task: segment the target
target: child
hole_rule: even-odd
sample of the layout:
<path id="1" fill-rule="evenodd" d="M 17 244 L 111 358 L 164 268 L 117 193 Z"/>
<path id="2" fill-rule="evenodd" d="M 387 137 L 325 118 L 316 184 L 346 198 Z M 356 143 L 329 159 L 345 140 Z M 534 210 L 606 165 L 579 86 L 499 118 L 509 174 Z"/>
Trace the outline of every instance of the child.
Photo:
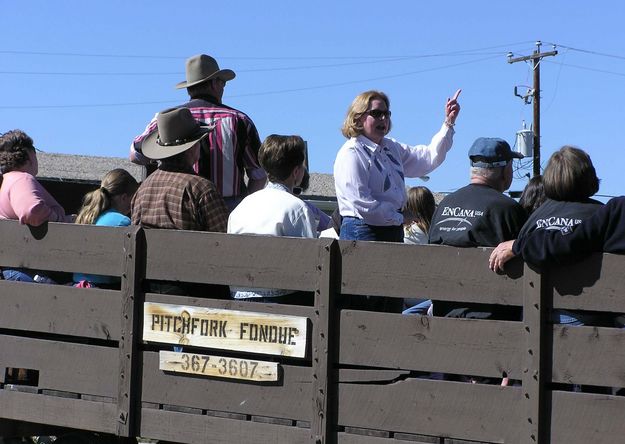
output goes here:
<path id="1" fill-rule="evenodd" d="M 293 194 L 293 188 L 300 185 L 305 174 L 305 144 L 302 138 L 298 136 L 270 135 L 263 143 L 259 152 L 259 159 L 262 166 L 268 174 L 269 182 L 264 189 L 247 196 L 229 215 L 227 233 L 316 238 L 317 224 L 313 213 L 304 202 Z M 312 305 L 312 294 L 279 289 L 231 288 L 231 296 L 236 299 L 249 300 L 260 302 L 274 302 Z"/>
<path id="2" fill-rule="evenodd" d="M 124 169 L 114 169 L 105 175 L 99 188 L 85 195 L 82 206 L 76 219 L 76 223 L 83 224 L 92 224 L 100 226 L 129 226 L 131 222 L 129 217 L 131 201 L 139 185 L 132 175 Z M 77 286 L 88 287 L 94 286 L 104 288 L 119 288 L 120 278 L 111 276 L 89 275 L 74 273 L 73 279 Z"/>

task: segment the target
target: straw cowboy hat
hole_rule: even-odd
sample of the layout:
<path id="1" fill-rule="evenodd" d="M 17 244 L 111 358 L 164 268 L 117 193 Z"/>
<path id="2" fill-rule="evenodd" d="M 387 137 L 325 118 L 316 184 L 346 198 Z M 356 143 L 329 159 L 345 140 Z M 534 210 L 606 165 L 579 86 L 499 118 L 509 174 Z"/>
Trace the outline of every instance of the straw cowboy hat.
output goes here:
<path id="1" fill-rule="evenodd" d="M 157 116 L 157 130 L 146 137 L 142 143 L 141 148 L 144 155 L 149 158 L 155 160 L 164 159 L 182 153 L 193 146 L 209 134 L 213 127 L 201 126 L 193 117 L 188 108 L 173 108 L 160 112 Z"/>
<path id="2" fill-rule="evenodd" d="M 229 81 L 235 78 L 236 74 L 231 69 L 220 69 L 217 62 L 213 57 L 204 54 L 200 54 L 187 59 L 186 64 L 186 80 L 177 84 L 176 89 L 186 88 L 212 79 L 219 78 L 225 81 Z"/>

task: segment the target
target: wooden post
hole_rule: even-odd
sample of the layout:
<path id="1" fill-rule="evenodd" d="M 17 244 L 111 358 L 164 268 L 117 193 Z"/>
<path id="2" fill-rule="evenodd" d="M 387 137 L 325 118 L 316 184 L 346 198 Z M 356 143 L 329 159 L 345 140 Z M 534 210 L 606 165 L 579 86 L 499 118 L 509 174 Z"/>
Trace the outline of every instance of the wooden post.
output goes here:
<path id="1" fill-rule="evenodd" d="M 533 130 L 534 134 L 533 159 L 533 176 L 541 175 L 540 166 L 541 161 L 540 150 L 540 63 L 543 57 L 554 56 L 559 53 L 555 50 L 543 53 L 539 51 L 543 42 L 537 41 L 536 44 L 537 49 L 529 56 L 512 58 L 512 53 L 509 53 L 508 60 L 510 64 L 522 61 L 532 61 L 533 73 Z"/>
<path id="2" fill-rule="evenodd" d="M 540 134 L 540 58 L 533 58 L 533 83 L 534 81 L 533 89 L 534 93 L 533 110 L 533 130 L 534 134 L 533 153 L 533 177 L 537 176 L 541 174 Z M 535 56 L 539 54 L 539 49 L 534 54 Z"/>
<path id="3" fill-rule="evenodd" d="M 121 285 L 122 309 L 121 318 L 121 335 L 119 343 L 119 358 L 118 413 L 117 436 L 130 438 L 134 437 L 137 430 L 137 419 L 140 413 L 140 352 L 138 346 L 142 332 L 140 328 L 142 300 L 141 284 L 144 272 L 145 243 L 143 230 L 139 227 L 131 227 L 126 234 L 124 245 L 124 267 Z"/>
<path id="4" fill-rule="evenodd" d="M 524 410 L 526 414 L 525 419 L 526 431 L 520 442 L 537 443 L 543 444 L 549 442 L 549 428 L 548 407 L 545 392 L 545 385 L 551 378 L 549 362 L 551 358 L 550 348 L 547 343 L 548 336 L 547 331 L 549 327 L 548 316 L 550 301 L 549 289 L 547 285 L 547 279 L 525 265 L 524 274 L 524 294 L 523 323 L 526 347 L 524 352 L 522 385 L 523 397 L 526 406 Z"/>
<path id="5" fill-rule="evenodd" d="M 318 287 L 315 291 L 315 327 L 312 346 L 312 364 L 313 378 L 312 382 L 313 396 L 313 416 L 311 422 L 311 441 L 320 444 L 330 444 L 336 442 L 335 418 L 336 410 L 332 404 L 336 399 L 336 385 L 333 379 L 334 367 L 338 350 L 338 328 L 337 324 L 339 317 L 336 312 L 335 303 L 340 274 L 337 262 L 340 257 L 338 250 L 338 242 L 334 240 L 327 240 L 319 245 L 319 274 Z"/>

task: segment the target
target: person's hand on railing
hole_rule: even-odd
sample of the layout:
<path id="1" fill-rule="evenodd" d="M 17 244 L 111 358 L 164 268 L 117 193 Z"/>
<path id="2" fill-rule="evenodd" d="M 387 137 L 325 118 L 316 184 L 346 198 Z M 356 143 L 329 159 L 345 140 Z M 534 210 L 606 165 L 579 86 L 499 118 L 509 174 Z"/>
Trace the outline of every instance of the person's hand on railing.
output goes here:
<path id="1" fill-rule="evenodd" d="M 514 240 L 510 240 L 500 243 L 491 253 L 489 259 L 489 267 L 492 271 L 497 272 L 503 272 L 505 263 L 515 257 L 512 248 Z"/>

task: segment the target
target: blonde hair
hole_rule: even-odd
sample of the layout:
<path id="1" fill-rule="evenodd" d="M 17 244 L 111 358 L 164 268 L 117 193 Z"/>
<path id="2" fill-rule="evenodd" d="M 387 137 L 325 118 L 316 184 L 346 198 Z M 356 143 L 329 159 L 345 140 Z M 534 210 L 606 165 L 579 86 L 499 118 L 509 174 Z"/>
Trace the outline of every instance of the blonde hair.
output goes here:
<path id="1" fill-rule="evenodd" d="M 360 119 L 364 113 L 368 110 L 373 100 L 380 100 L 384 101 L 388 109 L 390 109 L 390 101 L 387 95 L 380 91 L 370 90 L 360 94 L 354 99 L 349 108 L 341 130 L 343 135 L 347 138 L 356 137 L 362 134 L 363 128 L 360 122 Z M 388 130 L 390 133 L 391 126 L 391 122 L 389 117 L 389 123 Z"/>
<path id="2" fill-rule="evenodd" d="M 416 224 L 424 233 L 428 233 L 435 208 L 435 200 L 433 194 L 427 187 L 417 186 L 418 187 L 413 187 L 408 190 L 408 197 L 405 209 L 405 216 Z"/>
<path id="3" fill-rule="evenodd" d="M 114 169 L 107 173 L 103 179 L 99 188 L 86 194 L 83 199 L 83 202 L 76 219 L 76 223 L 81 224 L 94 224 L 100 215 L 112 207 L 112 200 L 113 196 L 126 194 L 132 196 L 136 191 L 139 185 L 132 175 L 127 171 L 123 169 Z"/>

